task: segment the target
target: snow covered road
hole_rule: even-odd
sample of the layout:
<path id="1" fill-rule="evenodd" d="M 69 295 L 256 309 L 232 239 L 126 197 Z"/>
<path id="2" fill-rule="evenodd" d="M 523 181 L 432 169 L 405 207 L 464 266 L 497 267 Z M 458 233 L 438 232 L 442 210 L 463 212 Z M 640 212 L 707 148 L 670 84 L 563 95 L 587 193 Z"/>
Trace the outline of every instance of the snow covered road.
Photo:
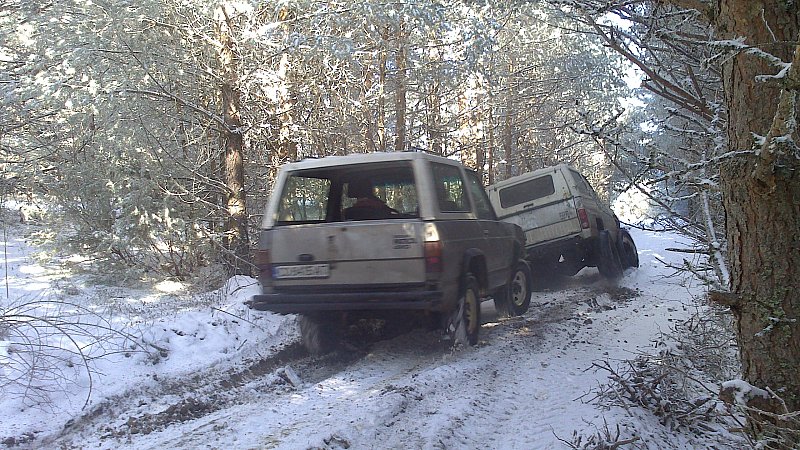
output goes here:
<path id="1" fill-rule="evenodd" d="M 0 438 L 33 432 L 32 447 L 161 449 L 166 448 L 278 448 L 282 449 L 463 448 L 532 449 L 565 448 L 575 433 L 590 435 L 619 424 L 622 438 L 637 437 L 640 448 L 691 448 L 701 446 L 692 435 L 664 431 L 656 418 L 615 408 L 604 410 L 588 402 L 590 390 L 606 380 L 606 373 L 593 370 L 592 362 L 606 360 L 613 364 L 653 350 L 652 340 L 673 321 L 685 319 L 694 309 L 690 294 L 700 288 L 687 286 L 684 279 L 666 277 L 669 273 L 655 258 L 670 258 L 662 250 L 674 244 L 672 236 L 635 233 L 643 267 L 626 273 L 618 283 L 607 282 L 592 268 L 533 293 L 531 309 L 523 317 L 497 321 L 491 301 L 483 303 L 484 324 L 478 346 L 454 351 L 438 332 L 417 330 L 363 346 L 347 347 L 318 359 L 308 356 L 298 343 L 295 318 L 246 311 L 241 302 L 253 288 L 251 279 L 239 278 L 242 289 L 228 289 L 226 299 L 210 310 L 190 310 L 148 325 L 145 334 L 153 345 L 164 350 L 161 358 L 134 356 L 100 367 L 108 384 L 96 388 L 91 406 L 82 411 L 73 407 L 50 413 L 3 402 L 3 422 L 17 420 L 15 426 L 3 425 Z M 12 415 L 9 405 L 22 414 Z"/>

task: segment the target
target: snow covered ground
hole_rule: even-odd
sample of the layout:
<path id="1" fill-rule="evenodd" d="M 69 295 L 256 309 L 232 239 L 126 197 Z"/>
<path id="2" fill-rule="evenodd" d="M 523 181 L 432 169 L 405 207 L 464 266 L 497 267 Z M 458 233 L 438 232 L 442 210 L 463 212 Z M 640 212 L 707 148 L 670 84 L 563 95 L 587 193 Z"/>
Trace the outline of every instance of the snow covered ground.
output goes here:
<path id="1" fill-rule="evenodd" d="M 479 346 L 453 351 L 437 332 L 417 330 L 388 339 L 350 345 L 326 357 L 310 358 L 299 344 L 295 317 L 250 311 L 242 303 L 258 289 L 254 279 L 233 277 L 220 291 L 189 296 L 178 283 L 163 283 L 136 290 L 87 283 L 85 276 L 68 273 L 62 264 L 34 263 L 22 228 L 16 228 L 5 239 L 5 288 L 0 301 L 5 315 L 17 314 L 16 329 L 0 329 L 0 387 L 0 448 L 280 448 L 284 449 L 461 448 L 539 449 L 579 447 L 606 429 L 631 443 L 628 448 L 729 448 L 742 443 L 719 426 L 704 434 L 662 424 L 662 419 L 644 408 L 602 407 L 588 400 L 609 375 L 592 364 L 606 361 L 613 367 L 644 353 L 658 353 L 654 341 L 675 322 L 685 320 L 699 308 L 692 296 L 702 293 L 700 284 L 675 276 L 658 259 L 679 263 L 680 256 L 663 250 L 676 245 L 676 236 L 634 231 L 642 267 L 629 271 L 615 284 L 602 279 L 595 269 L 585 269 L 575 277 L 555 281 L 547 288 L 533 293 L 531 309 L 523 317 L 498 321 L 491 302 L 483 303 L 484 322 Z M 97 343 L 86 337 L 72 343 L 46 323 L 37 324 L 53 333 L 48 342 L 73 351 L 40 350 L 50 357 L 23 367 L 25 347 L 9 342 L 33 331 L 24 324 L 25 317 L 54 305 L 40 301 L 57 301 L 57 312 L 85 331 L 93 324 L 127 332 L 128 336 L 105 332 Z M 48 381 L 17 379 L 30 371 L 57 376 Z M 75 348 L 91 358 L 89 377 Z"/>

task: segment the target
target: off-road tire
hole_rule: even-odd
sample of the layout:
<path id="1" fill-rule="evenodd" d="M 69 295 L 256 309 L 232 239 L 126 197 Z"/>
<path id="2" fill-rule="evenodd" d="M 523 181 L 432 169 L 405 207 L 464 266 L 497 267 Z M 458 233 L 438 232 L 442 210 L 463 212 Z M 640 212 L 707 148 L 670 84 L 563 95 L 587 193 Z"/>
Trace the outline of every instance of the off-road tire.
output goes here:
<path id="1" fill-rule="evenodd" d="M 615 279 L 621 276 L 623 271 L 616 245 L 614 243 L 608 230 L 602 230 L 599 235 L 597 242 L 596 257 L 596 263 L 598 270 L 602 276 L 608 279 Z"/>
<path id="2" fill-rule="evenodd" d="M 338 314 L 333 313 L 329 315 L 299 315 L 298 322 L 303 345 L 312 356 L 320 356 L 328 353 L 336 348 L 341 338 L 341 332 Z"/>
<path id="3" fill-rule="evenodd" d="M 447 322 L 445 326 L 447 334 L 455 346 L 475 345 L 478 341 L 480 326 L 480 290 L 476 279 L 471 273 L 467 273 L 464 278 L 458 301 L 454 310 L 447 315 Z"/>
<path id="4" fill-rule="evenodd" d="M 630 268 L 639 268 L 639 262 L 638 251 L 635 243 L 629 233 L 625 230 L 621 230 L 619 240 L 619 254 L 623 269 Z"/>
<path id="5" fill-rule="evenodd" d="M 499 318 L 505 318 L 519 316 L 525 313 L 529 309 L 531 296 L 532 277 L 530 268 L 526 261 L 519 261 L 512 272 L 511 276 L 507 285 L 498 290 L 494 298 L 495 308 Z"/>

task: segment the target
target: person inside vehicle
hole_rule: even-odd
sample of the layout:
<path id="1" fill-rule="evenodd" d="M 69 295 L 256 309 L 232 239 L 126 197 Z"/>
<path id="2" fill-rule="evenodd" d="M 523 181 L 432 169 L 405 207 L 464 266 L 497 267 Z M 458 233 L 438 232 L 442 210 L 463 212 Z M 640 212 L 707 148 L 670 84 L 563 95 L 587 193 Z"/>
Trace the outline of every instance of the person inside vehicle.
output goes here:
<path id="1" fill-rule="evenodd" d="M 358 220 L 386 218 L 397 211 L 388 206 L 374 194 L 374 189 L 371 183 L 368 179 L 356 179 L 348 183 L 347 190 L 347 197 L 356 199 L 355 203 L 350 207 L 344 210 L 344 218 L 347 220 Z"/>

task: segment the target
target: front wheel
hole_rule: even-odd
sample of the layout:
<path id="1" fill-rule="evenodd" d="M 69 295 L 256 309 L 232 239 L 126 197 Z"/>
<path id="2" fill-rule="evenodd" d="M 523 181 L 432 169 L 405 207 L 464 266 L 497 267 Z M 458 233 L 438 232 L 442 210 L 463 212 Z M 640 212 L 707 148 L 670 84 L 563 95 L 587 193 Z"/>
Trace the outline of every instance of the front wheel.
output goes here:
<path id="1" fill-rule="evenodd" d="M 495 295 L 495 307 L 499 317 L 504 318 L 523 315 L 529 309 L 530 303 L 532 279 L 530 267 L 525 261 L 519 261 L 513 271 L 508 284 L 499 290 Z"/>
<path id="2" fill-rule="evenodd" d="M 477 344 L 480 327 L 480 293 L 477 281 L 472 274 L 465 274 L 463 285 L 456 307 L 448 316 L 446 327 L 447 334 L 456 346 L 474 345 Z"/>

